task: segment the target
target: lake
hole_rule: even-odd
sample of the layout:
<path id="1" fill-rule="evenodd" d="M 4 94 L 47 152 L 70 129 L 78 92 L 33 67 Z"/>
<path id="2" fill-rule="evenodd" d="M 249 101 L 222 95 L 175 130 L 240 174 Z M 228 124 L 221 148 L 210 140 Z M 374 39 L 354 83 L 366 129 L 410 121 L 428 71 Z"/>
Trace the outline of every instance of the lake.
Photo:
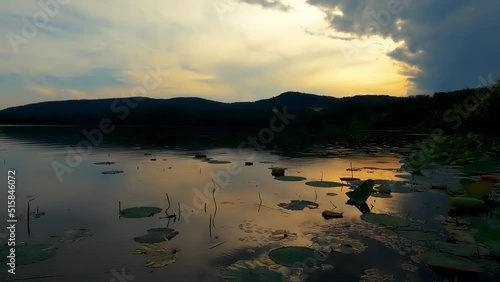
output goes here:
<path id="1" fill-rule="evenodd" d="M 16 243 L 52 244 L 55 255 L 35 263 L 16 266 L 16 276 L 8 274 L 6 265 L 1 266 L 0 281 L 124 281 L 249 281 L 355 281 L 455 281 L 492 281 L 499 278 L 495 261 L 482 262 L 485 272 L 477 275 L 452 275 L 428 268 L 423 259 L 423 254 L 431 249 L 429 241 L 406 238 L 399 230 L 361 220 L 361 208 L 346 203 L 349 199 L 346 193 L 362 183 L 358 182 L 336 187 L 317 187 L 318 182 L 305 184 L 310 181 L 339 182 L 341 177 L 394 181 L 411 181 L 409 174 L 400 170 L 403 157 L 417 150 L 415 140 L 421 140 L 422 136 L 401 132 L 381 132 L 368 135 L 323 139 L 309 136 L 308 142 L 299 142 L 300 137 L 286 134 L 279 136 L 264 147 L 250 145 L 248 137 L 258 136 L 258 130 L 244 130 L 208 128 L 120 128 L 111 134 L 103 134 L 99 147 L 78 147 L 79 142 L 87 140 L 79 127 L 28 127 L 4 126 L 0 129 L 0 161 L 3 182 L 7 180 L 7 170 L 16 170 L 16 203 L 18 220 L 16 224 Z M 389 197 L 382 193 L 369 197 L 365 204 L 373 213 L 397 215 L 409 221 L 411 227 L 403 230 L 425 230 L 443 242 L 448 238 L 445 224 L 448 217 L 447 195 L 440 190 L 427 189 L 420 179 L 412 185 L 424 192 L 393 191 Z M 284 266 L 269 252 L 284 246 L 309 247 L 297 250 L 315 250 L 292 266 Z M 135 241 L 155 239 L 159 236 L 144 237 L 151 228 L 169 228 L 170 239 L 156 244 L 157 256 L 133 252 L 143 244 Z M 124 212 L 128 207 L 160 207 L 162 211 L 143 218 L 128 218 Z M 435 173 L 432 182 L 452 183 L 457 181 L 453 174 Z M 82 237 L 54 237 L 62 232 L 77 229 L 86 229 Z M 325 219 L 321 213 L 326 210 L 343 213 L 343 218 Z M 4 244 L 8 235 L 7 224 L 3 219 L 0 238 Z M 271 168 L 286 168 L 284 177 L 273 177 Z M 304 206 L 287 205 L 292 200 L 303 200 Z M 39 213 L 26 220 L 29 199 L 30 211 Z M 0 217 L 7 219 L 7 208 L 1 208 Z M 163 267 L 149 267 L 155 264 L 167 264 Z M 275 280 L 263 280 L 267 274 Z M 289 253 L 275 255 L 287 258 Z"/>

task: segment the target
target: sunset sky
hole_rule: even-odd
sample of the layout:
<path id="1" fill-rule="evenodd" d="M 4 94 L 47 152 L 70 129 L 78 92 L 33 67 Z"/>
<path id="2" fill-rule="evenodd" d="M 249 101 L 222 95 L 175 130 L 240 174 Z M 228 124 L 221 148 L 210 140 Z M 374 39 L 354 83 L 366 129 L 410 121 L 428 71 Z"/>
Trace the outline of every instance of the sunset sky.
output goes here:
<path id="1" fill-rule="evenodd" d="M 490 78 L 500 76 L 500 54 L 498 50 L 500 23 L 498 16 L 500 9 L 497 0 L 470 1 L 462 0 L 382 0 L 378 1 L 330 0 L 104 0 L 17 0 L 1 2 L 0 11 L 0 108 L 48 100 L 85 99 L 133 96 L 134 87 L 141 86 L 152 70 L 159 70 L 159 84 L 147 91 L 146 96 L 160 98 L 195 96 L 222 101 L 251 101 L 271 97 L 290 90 L 338 97 L 365 94 L 407 95 L 479 86 Z M 41 3 L 50 3 L 45 8 Z"/>

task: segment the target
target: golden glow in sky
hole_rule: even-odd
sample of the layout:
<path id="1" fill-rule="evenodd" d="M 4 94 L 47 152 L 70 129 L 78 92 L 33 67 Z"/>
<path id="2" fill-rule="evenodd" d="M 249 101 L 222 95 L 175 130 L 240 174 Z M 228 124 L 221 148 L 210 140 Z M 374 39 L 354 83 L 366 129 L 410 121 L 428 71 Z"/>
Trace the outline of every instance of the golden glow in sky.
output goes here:
<path id="1" fill-rule="evenodd" d="M 2 84 L 2 101 L 0 108 L 41 101 L 52 100 L 130 96 L 133 88 L 142 84 L 150 69 L 160 69 L 162 74 L 160 82 L 149 90 L 146 96 L 160 98 L 195 96 L 222 101 L 251 101 L 272 97 L 289 90 L 332 96 L 350 96 L 358 94 L 377 94 L 402 95 L 407 94 L 406 77 L 400 74 L 402 66 L 385 54 L 397 46 L 392 40 L 379 37 L 354 39 L 348 34 L 338 32 L 331 28 L 323 12 L 301 0 L 282 2 L 289 7 L 259 5 L 257 1 L 217 0 L 161 0 L 83 1 L 53 0 L 59 8 L 50 15 L 36 1 L 11 1 L 0 8 L 0 33 L 20 36 L 1 41 L 0 50 L 0 80 Z M 26 37 L 26 21 L 33 23 L 33 14 L 47 13 L 47 21 L 35 23 L 36 31 Z"/>

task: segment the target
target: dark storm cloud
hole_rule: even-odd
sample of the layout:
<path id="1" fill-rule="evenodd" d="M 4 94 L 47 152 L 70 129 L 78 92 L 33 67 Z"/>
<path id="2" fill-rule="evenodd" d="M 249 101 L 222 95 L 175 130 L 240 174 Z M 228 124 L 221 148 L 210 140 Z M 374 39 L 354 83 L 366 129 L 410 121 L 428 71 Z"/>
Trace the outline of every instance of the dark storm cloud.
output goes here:
<path id="1" fill-rule="evenodd" d="M 259 5 L 265 8 L 269 8 L 283 11 L 287 11 L 291 9 L 291 7 L 290 6 L 283 3 L 279 0 L 237 0 L 240 2 Z"/>
<path id="2" fill-rule="evenodd" d="M 388 54 L 393 59 L 408 64 L 410 68 L 403 70 L 404 74 L 409 75 L 416 88 L 426 91 L 440 91 L 468 87 L 475 87 L 481 84 L 479 77 L 488 78 L 491 74 L 493 78 L 500 77 L 500 52 L 498 52 L 500 24 L 498 17 L 500 10 L 500 6 L 497 0 L 470 1 L 466 0 L 385 0 L 381 1 L 359 0 L 308 0 L 308 3 L 317 7 L 324 11 L 332 28 L 338 31 L 354 34 L 360 37 L 372 35 L 379 35 L 404 43 Z"/>

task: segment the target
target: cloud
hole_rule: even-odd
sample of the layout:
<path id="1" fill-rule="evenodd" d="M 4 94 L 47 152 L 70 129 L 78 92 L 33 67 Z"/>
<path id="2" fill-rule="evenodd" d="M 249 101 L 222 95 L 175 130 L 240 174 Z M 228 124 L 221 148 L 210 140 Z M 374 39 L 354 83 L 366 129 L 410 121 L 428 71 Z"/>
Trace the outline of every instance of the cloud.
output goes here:
<path id="1" fill-rule="evenodd" d="M 393 59 L 401 63 L 401 73 L 408 77 L 408 81 L 412 86 L 412 92 L 426 92 L 443 91 L 467 87 L 476 87 L 480 85 L 479 77 L 487 77 L 491 74 L 495 77 L 500 76 L 500 54 L 497 47 L 500 43 L 500 39 L 497 35 L 500 29 L 500 21 L 496 20 L 500 10 L 500 5 L 494 0 L 477 1 L 457 0 L 445 0 L 441 1 L 425 0 L 392 0 L 380 1 L 358 0 L 307 0 L 308 3 L 321 9 L 326 14 L 326 19 L 334 30 L 349 33 L 361 38 L 381 37 L 388 38 L 398 43 L 397 47 L 386 54 Z"/>
<path id="2" fill-rule="evenodd" d="M 49 87 L 39 86 L 27 86 L 26 88 L 31 91 L 46 97 L 55 97 L 57 94 L 57 90 L 53 88 Z"/>
<path id="3" fill-rule="evenodd" d="M 122 0 L 118 6 L 112 1 L 89 0 L 67 2 L 37 30 L 36 34 L 20 45 L 17 55 L 8 40 L 0 40 L 0 82 L 2 86 L 0 108 L 17 104 L 59 99 L 121 97 L 133 95 L 134 87 L 142 85 L 148 69 L 160 65 L 162 70 L 169 73 L 155 89 L 148 91 L 147 96 L 161 98 L 180 96 L 197 96 L 228 101 L 256 100 L 270 97 L 288 90 L 292 90 L 329 95 L 341 96 L 364 92 L 400 95 L 404 93 L 404 77 L 396 73 L 391 59 L 382 54 L 377 62 L 367 55 L 354 56 L 350 62 L 345 61 L 341 43 L 358 41 L 358 37 L 346 32 L 333 32 L 324 20 L 324 13 L 302 0 L 272 1 L 206 0 Z M 42 1 L 11 1 L 0 9 L 0 34 L 14 33 L 23 35 L 27 20 L 32 22 L 33 15 L 44 11 L 39 5 Z M 368 46 L 370 52 L 380 52 Z"/>
<path id="4" fill-rule="evenodd" d="M 237 0 L 237 1 L 249 4 L 258 5 L 262 6 L 263 8 L 267 8 L 274 9 L 282 11 L 289 11 L 291 8 L 291 6 L 287 4 L 282 3 L 280 0 Z"/>

